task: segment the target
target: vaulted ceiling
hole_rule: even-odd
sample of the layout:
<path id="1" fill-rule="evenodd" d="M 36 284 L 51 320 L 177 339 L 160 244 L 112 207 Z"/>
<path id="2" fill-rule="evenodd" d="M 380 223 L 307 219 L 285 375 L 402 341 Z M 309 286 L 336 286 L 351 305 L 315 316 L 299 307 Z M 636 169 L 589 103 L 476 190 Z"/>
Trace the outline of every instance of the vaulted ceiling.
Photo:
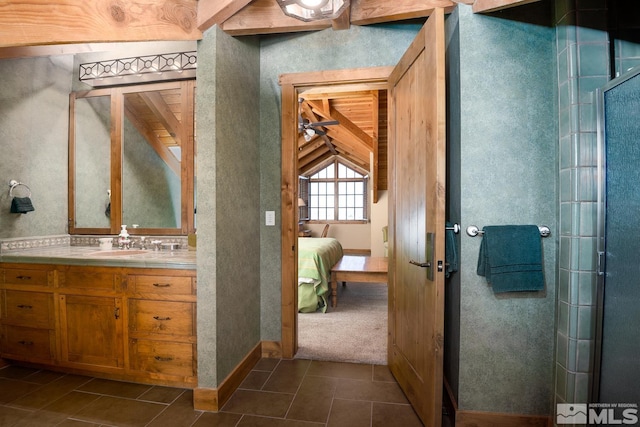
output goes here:
<path id="1" fill-rule="evenodd" d="M 364 25 L 428 17 L 437 6 L 450 11 L 459 3 L 472 5 L 474 12 L 481 13 L 533 2 L 540 0 L 351 0 L 351 6 L 338 19 L 304 22 L 284 15 L 275 0 L 49 0 L 5 0 L 0 3 L 0 58 L 33 54 L 47 55 L 99 49 L 86 44 L 140 41 L 183 40 L 200 40 L 202 32 L 216 25 L 231 35 L 249 35 L 320 30 L 330 28 L 336 30 L 347 29 L 351 25 Z M 1 48 L 22 48 L 39 46 L 22 51 L 14 49 L 6 50 Z"/>
<path id="2" fill-rule="evenodd" d="M 285 16 L 275 0 L 89 0 L 6 0 L 0 3 L 0 59 L 33 56 L 41 56 L 110 50 L 114 43 L 123 42 L 200 40 L 203 32 L 215 25 L 232 36 L 269 34 L 332 29 L 337 31 L 347 29 L 352 25 L 364 25 L 428 17 L 437 6 L 450 12 L 458 3 L 471 4 L 474 12 L 481 13 L 533 2 L 540 0 L 351 0 L 351 6 L 337 19 L 306 22 Z M 339 155 L 353 164 L 370 171 L 370 161 L 380 162 L 379 188 L 386 188 L 383 173 L 386 169 L 386 88 L 377 85 L 344 86 L 311 88 L 301 94 L 300 117 L 312 123 L 320 121 L 338 121 L 336 125 L 322 127 L 307 141 L 301 132 L 298 144 L 299 172 L 309 171 L 335 155 Z M 137 103 L 138 108 L 147 108 L 148 101 Z"/>

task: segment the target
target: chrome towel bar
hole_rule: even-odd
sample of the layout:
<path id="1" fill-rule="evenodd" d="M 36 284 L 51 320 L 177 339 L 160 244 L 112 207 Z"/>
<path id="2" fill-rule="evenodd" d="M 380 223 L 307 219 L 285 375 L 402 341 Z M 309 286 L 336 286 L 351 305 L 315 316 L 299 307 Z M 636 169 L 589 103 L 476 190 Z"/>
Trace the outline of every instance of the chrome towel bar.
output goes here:
<path id="1" fill-rule="evenodd" d="M 446 230 L 451 230 L 456 234 L 458 234 L 461 229 L 461 226 L 457 223 L 454 224 L 450 226 L 446 226 L 445 229 Z"/>
<path id="2" fill-rule="evenodd" d="M 466 233 L 471 237 L 475 237 L 479 235 L 483 235 L 485 233 L 475 225 L 471 225 L 466 228 Z M 538 227 L 540 231 L 540 235 L 543 237 L 547 237 L 551 234 L 550 229 L 548 226 L 542 225 L 543 226 L 538 226 Z"/>

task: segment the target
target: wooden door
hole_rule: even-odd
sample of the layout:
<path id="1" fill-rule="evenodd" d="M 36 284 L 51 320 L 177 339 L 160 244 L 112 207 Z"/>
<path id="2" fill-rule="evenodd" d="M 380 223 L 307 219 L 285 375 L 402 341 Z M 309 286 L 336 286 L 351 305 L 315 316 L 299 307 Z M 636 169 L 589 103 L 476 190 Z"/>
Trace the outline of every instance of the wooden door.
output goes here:
<path id="1" fill-rule="evenodd" d="M 439 427 L 441 422 L 442 391 L 443 387 L 444 293 L 445 175 L 445 64 L 444 11 L 438 8 L 431 16 L 390 76 L 390 168 L 391 186 L 389 207 L 389 332 L 389 367 L 425 425 Z"/>
<path id="2" fill-rule="evenodd" d="M 61 341 L 62 361 L 68 362 L 111 367 L 123 367 L 123 334 L 121 310 L 120 311 L 121 302 L 120 298 L 71 295 L 62 295 L 59 297 L 60 307 Z"/>

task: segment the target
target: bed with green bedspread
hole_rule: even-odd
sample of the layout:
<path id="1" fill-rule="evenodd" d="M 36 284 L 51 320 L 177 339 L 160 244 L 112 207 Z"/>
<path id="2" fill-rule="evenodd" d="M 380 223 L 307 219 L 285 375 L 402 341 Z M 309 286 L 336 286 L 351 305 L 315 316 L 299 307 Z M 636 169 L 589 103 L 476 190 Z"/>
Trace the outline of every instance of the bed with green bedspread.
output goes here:
<path id="1" fill-rule="evenodd" d="M 298 311 L 302 313 L 314 312 L 320 310 L 326 313 L 329 288 L 331 269 L 343 256 L 343 249 L 339 241 L 334 238 L 305 238 L 301 237 L 297 239 L 299 243 L 298 250 Z"/>

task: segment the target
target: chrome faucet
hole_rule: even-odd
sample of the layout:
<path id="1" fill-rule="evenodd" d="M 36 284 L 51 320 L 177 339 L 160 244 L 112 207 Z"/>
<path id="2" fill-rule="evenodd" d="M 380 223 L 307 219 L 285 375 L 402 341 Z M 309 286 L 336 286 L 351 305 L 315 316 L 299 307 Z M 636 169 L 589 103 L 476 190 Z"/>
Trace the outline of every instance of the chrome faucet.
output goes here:
<path id="1" fill-rule="evenodd" d="M 131 239 L 127 237 L 119 237 L 118 241 L 120 250 L 121 249 L 130 249 L 131 243 Z"/>

